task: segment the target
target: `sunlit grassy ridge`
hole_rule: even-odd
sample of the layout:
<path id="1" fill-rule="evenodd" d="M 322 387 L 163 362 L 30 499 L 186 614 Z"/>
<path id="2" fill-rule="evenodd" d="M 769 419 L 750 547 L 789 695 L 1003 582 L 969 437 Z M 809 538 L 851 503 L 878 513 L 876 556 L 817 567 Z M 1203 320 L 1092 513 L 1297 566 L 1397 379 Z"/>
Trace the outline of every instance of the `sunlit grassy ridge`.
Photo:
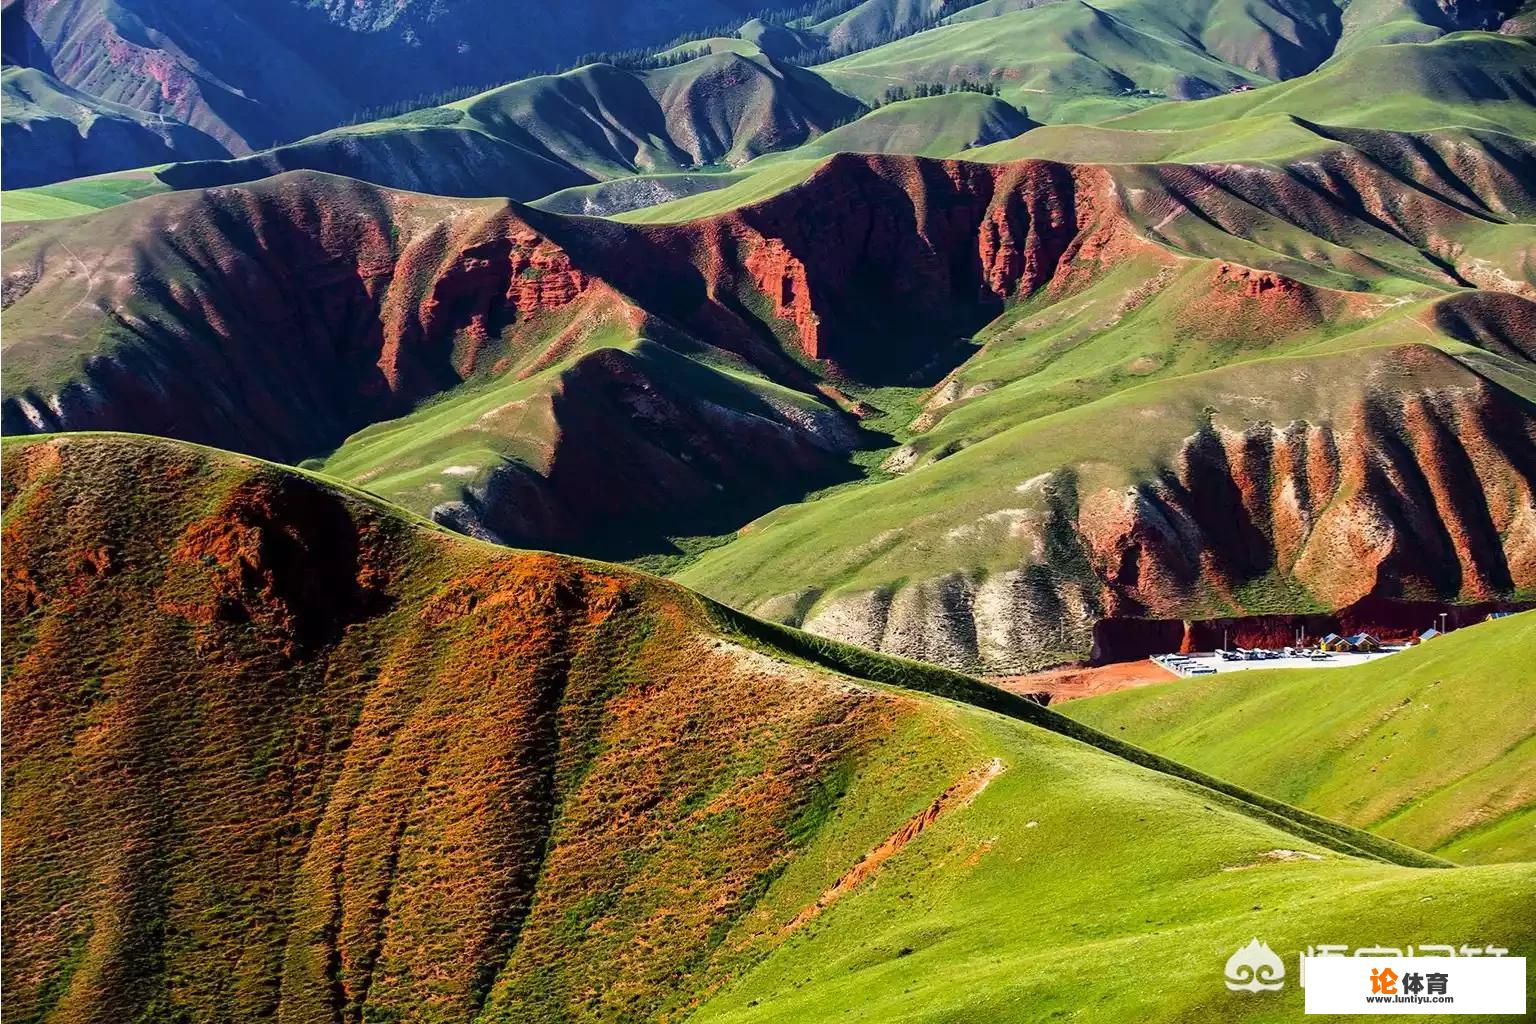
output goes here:
<path id="1" fill-rule="evenodd" d="M 1459 33 L 1430 43 L 1374 46 L 1347 55 L 1302 78 L 1193 103 L 1166 103 L 1092 125 L 1053 125 L 972 153 L 974 159 L 1007 160 L 1028 157 L 1121 163 L 1167 161 L 1284 160 L 1338 145 L 1329 127 L 1419 132 L 1443 129 L 1496 131 L 1527 139 L 1536 134 L 1536 109 L 1529 100 L 1536 88 L 1536 41 L 1481 33 Z"/>
<path id="2" fill-rule="evenodd" d="M 962 373 L 958 393 L 979 384 L 965 399 L 942 407 L 943 419 L 907 442 L 906 473 L 777 510 L 747 526 L 732 543 L 715 548 L 678 574 L 678 580 L 723 600 L 777 615 L 788 614 L 781 595 L 802 593 L 813 603 L 841 593 L 891 587 L 944 570 L 986 575 L 1045 561 L 1038 532 L 1020 525 L 1050 521 L 1055 473 L 1066 472 L 1074 494 L 1130 487 L 1167 471 L 1188 437 L 1209 417 L 1218 428 L 1242 431 L 1258 423 L 1329 422 L 1399 364 L 1403 350 L 1382 342 L 1421 340 L 1460 354 L 1466 347 L 1405 318 L 1401 335 L 1388 328 L 1377 338 L 1369 325 L 1330 340 L 1328 328 L 1281 339 L 1277 350 L 1243 352 L 1236 338 L 1199 347 L 1154 329 L 1139 335 L 1134 320 L 1117 332 L 1076 331 L 1070 319 L 1010 344 L 1005 330 Z M 1474 373 L 1449 357 L 1424 361 L 1405 391 L 1471 384 Z M 1272 604 L 1253 593 L 1251 611 L 1281 611 L 1298 600 L 1298 594 L 1281 589 Z M 1531 388 L 1530 369 L 1493 356 L 1491 362 Z M 1231 614 L 1226 598 L 1212 594 L 1204 615 Z M 1111 362 L 1094 357 L 1099 341 L 1116 349 Z M 1089 570 L 1051 562 L 1051 573 Z M 1180 365 L 1218 367 L 1180 374 Z"/>
<path id="3" fill-rule="evenodd" d="M 0 193 L 0 219 L 5 222 L 48 219 L 80 215 L 167 190 L 168 186 L 153 177 L 154 167 L 143 171 L 112 174 L 23 189 L 13 189 Z"/>
<path id="4" fill-rule="evenodd" d="M 1240 672 L 1149 687 L 1063 704 L 1062 712 L 1110 733 L 1295 804 L 1468 864 L 1536 858 L 1536 667 L 1526 655 L 1536 641 L 1536 613 L 1462 629 L 1406 652 L 1356 668 Z"/>
<path id="5" fill-rule="evenodd" d="M 709 215 L 766 197 L 804 179 L 816 159 L 833 150 L 911 152 L 992 162 L 1034 158 L 1105 164 L 1239 162 L 1284 164 L 1348 149 L 1363 141 L 1358 129 L 1415 133 L 1453 146 L 1498 149 L 1514 140 L 1536 138 L 1536 113 L 1528 97 L 1536 93 L 1536 46 L 1530 39 L 1461 32 L 1430 43 L 1377 46 L 1345 54 L 1310 75 L 1244 92 L 1195 101 L 1161 102 L 1136 112 L 1092 123 L 1054 123 L 1018 131 L 1014 137 L 972 148 L 960 139 L 972 130 L 952 131 L 950 107 L 982 108 L 985 96 L 962 94 L 893 104 L 801 147 L 759 158 L 738 172 L 752 177 L 731 180 L 730 187 L 621 216 L 635 220 L 680 220 Z M 923 143 L 911 151 L 898 146 L 903 133 L 914 133 Z"/>
<path id="6" fill-rule="evenodd" d="M 852 1019 L 997 1020 L 1085 1005 L 1092 1020 L 1271 1020 L 1300 1006 L 1295 988 L 1268 1001 L 1237 1000 L 1215 984 L 1227 956 L 1259 931 L 1290 963 L 1305 944 L 1389 932 L 1403 941 L 1530 941 L 1528 866 L 1458 868 L 1202 776 L 955 673 L 869 654 L 746 619 L 666 583 L 610 567 L 500 549 L 418 527 L 381 503 L 263 463 L 154 439 L 98 436 L 6 443 L 7 937 L 27 933 L 11 1009 L 45 1019 L 83 1010 L 128 1017 L 344 1006 L 364 1016 L 431 1020 L 798 1019 L 846 1010 Z M 155 851 L 151 876 L 114 867 L 129 837 Z M 131 781 L 113 768 L 125 756 L 138 766 Z"/>

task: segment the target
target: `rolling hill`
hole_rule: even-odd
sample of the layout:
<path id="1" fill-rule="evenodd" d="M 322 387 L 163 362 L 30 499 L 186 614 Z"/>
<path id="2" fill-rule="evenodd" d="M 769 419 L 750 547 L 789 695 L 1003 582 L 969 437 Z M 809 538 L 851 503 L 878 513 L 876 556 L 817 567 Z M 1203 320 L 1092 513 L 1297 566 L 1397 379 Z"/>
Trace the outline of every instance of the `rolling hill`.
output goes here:
<path id="1" fill-rule="evenodd" d="M 998 162 L 1032 158 L 1091 163 L 1292 163 L 1354 146 L 1367 160 L 1406 160 L 1440 160 L 1440 156 L 1409 157 L 1407 146 L 1503 150 L 1509 143 L 1500 134 L 1524 141 L 1535 135 L 1536 53 L 1529 40 L 1478 33 L 1457 33 L 1426 44 L 1385 45 L 1346 53 L 1306 77 L 1194 103 L 1166 102 L 1093 124 L 1017 125 L 1012 119 L 983 121 L 976 116 L 1002 102 L 971 92 L 891 103 L 802 146 L 762 156 L 729 175 L 635 176 L 554 195 L 536 204 L 560 212 L 614 215 L 632 221 L 681 221 L 720 212 L 772 194 L 803 180 L 823 157 L 835 151 L 905 153 Z M 986 138 L 1019 128 L 1018 132 L 987 145 Z M 1403 133 L 1430 137 L 1421 142 L 1399 138 Z M 1403 174 L 1410 179 L 1423 175 L 1422 165 Z"/>
<path id="2" fill-rule="evenodd" d="M 5 63 L 39 70 L 106 104 L 136 109 L 180 128 L 174 143 L 207 135 L 230 153 L 242 154 L 342 125 L 366 110 L 464 87 L 504 82 L 569 62 L 583 54 L 655 46 L 682 32 L 744 19 L 748 12 L 793 5 L 722 0 L 675 0 L 662 4 L 583 2 L 554 5 L 523 1 L 471 0 L 449 4 L 420 0 L 359 0 L 347 3 L 274 3 L 253 5 L 219 0 L 6 0 L 4 7 Z M 78 174 L 62 141 L 37 139 L 24 158 L 52 181 Z M 110 170 L 134 167 L 132 151 L 124 150 Z M 180 151 L 181 158 L 206 158 L 206 145 Z"/>
<path id="3" fill-rule="evenodd" d="M 6 67 L 0 77 L 0 106 L 4 112 L 0 141 L 5 163 L 5 185 L 12 190 L 124 168 L 164 163 L 169 160 L 207 158 L 227 155 L 223 147 L 209 137 L 177 121 L 97 99 L 64 85 L 45 73 L 31 68 Z"/>
<path id="4" fill-rule="evenodd" d="M 1374 46 L 1348 54 L 1303 78 L 1192 104 L 1162 104 L 1096 124 L 1051 126 L 971 155 L 975 159 L 1016 159 L 1028 157 L 1070 160 L 1108 160 L 1119 163 L 1176 161 L 1191 162 L 1281 160 L 1337 144 L 1336 129 L 1421 133 L 1452 128 L 1509 134 L 1525 140 L 1536 134 L 1536 46 L 1532 40 L 1481 33 L 1458 33 L 1429 43 Z"/>
<path id="5" fill-rule="evenodd" d="M 553 212 L 602 216 L 620 216 L 632 221 L 692 219 L 690 205 L 676 201 L 692 199 L 706 212 L 731 209 L 804 180 L 824 158 L 843 152 L 946 157 L 1014 137 L 1036 126 L 1006 101 L 976 92 L 956 92 L 889 103 L 797 147 L 765 153 L 731 172 L 707 174 L 638 174 L 563 190 L 534 201 L 532 205 Z M 699 199 L 717 191 L 723 194 Z"/>
<path id="6" fill-rule="evenodd" d="M 561 75 L 533 77 L 454 104 L 330 132 L 236 160 L 176 164 L 158 175 L 172 187 L 187 188 L 254 180 L 287 170 L 314 169 L 397 188 L 455 196 L 506 196 L 526 200 L 576 185 L 648 171 L 659 172 L 742 163 L 765 151 L 796 145 L 861 112 L 860 105 L 803 68 L 778 64 L 758 52 L 727 50 L 656 70 L 633 71 L 596 63 Z"/>
<path id="7" fill-rule="evenodd" d="M 715 597 L 843 639 L 976 671 L 1007 673 L 1118 649 L 1118 622 L 1320 612 L 1421 601 L 1524 601 L 1536 585 L 1532 508 L 1532 148 L 1502 131 L 1451 129 L 1415 134 L 1336 128 L 1333 149 L 1286 163 L 1086 165 L 834 156 L 799 184 L 736 207 L 757 176 L 691 200 L 716 211 L 686 223 L 617 223 L 557 216 L 507 202 L 434 199 L 301 172 L 240 187 L 158 195 L 79 219 L 18 227 L 6 244 L 5 431 L 123 428 L 177 436 L 291 461 L 307 460 L 480 537 L 609 557 L 699 556 L 681 577 Z M 842 483 L 833 494 L 748 519 Z M 1101 439 L 1124 438 L 1107 461 Z"/>
<path id="8" fill-rule="evenodd" d="M 1527 613 L 1462 629 L 1390 658 L 1347 669 L 1255 671 L 1192 679 L 1062 704 L 1063 713 L 1122 738 L 1291 803 L 1463 863 L 1530 860 L 1536 848 L 1531 736 L 1536 730 L 1536 689 L 1527 652 L 1536 638 L 1536 614 Z"/>
<path id="9" fill-rule="evenodd" d="M 75 179 L 55 184 L 0 192 L 0 222 L 58 219 L 95 211 L 168 190 L 167 186 L 154 177 L 151 168 L 143 171 L 120 172 Z"/>
<path id="10" fill-rule="evenodd" d="M 939 105 L 876 113 L 800 156 L 808 158 L 839 151 L 874 151 L 942 156 L 1046 122 L 1094 121 L 1174 100 L 1209 97 L 1306 75 L 1332 58 L 1380 50 L 1379 43 L 1434 41 L 1459 28 L 1494 28 L 1516 6 L 1511 2 L 1462 3 L 1447 9 L 1382 0 L 1344 5 L 1328 0 L 1168 4 L 1121 0 L 1108 4 L 998 0 L 977 4 L 871 0 L 858 5 L 818 4 L 828 15 L 743 24 L 740 36 L 696 40 L 660 53 L 661 60 L 683 63 L 644 72 L 596 64 L 566 74 L 526 79 L 447 106 L 423 108 L 399 117 L 310 134 L 346 119 L 313 100 L 329 86 L 310 83 L 302 116 L 275 104 L 259 108 L 290 128 L 276 144 L 232 141 L 199 118 L 189 121 L 239 154 L 235 160 L 176 164 L 159 176 L 177 188 L 247 181 L 285 170 L 316 169 L 387 186 L 439 194 L 533 199 L 567 189 L 641 174 L 641 181 L 599 190 L 592 209 L 570 196 L 555 210 L 605 213 L 693 194 L 709 183 L 701 177 L 684 182 L 653 177 L 741 163 L 763 152 L 791 149 L 854 118 L 862 109 L 924 89 L 986 86 L 1002 96 L 984 112 Z M 395 12 L 354 12 L 348 28 L 376 40 L 421 13 L 409 3 Z M 390 89 L 434 71 L 413 57 L 413 75 L 399 75 L 397 62 L 378 56 Z M 371 63 L 340 86 L 355 91 L 379 73 Z M 794 63 L 847 51 L 847 55 L 809 70 Z M 1242 103 L 1212 106 L 1211 117 L 1224 119 L 1239 112 Z M 197 92 L 176 78 L 179 101 Z M 463 13 L 457 9 L 435 26 L 438 32 Z"/>
<path id="11" fill-rule="evenodd" d="M 1092 124 L 1073 123 L 1040 125 L 988 145 L 948 145 L 944 117 L 923 118 L 922 154 L 992 162 L 1032 159 L 1114 164 L 1187 163 L 1289 164 L 1363 143 L 1367 160 L 1379 159 L 1372 146 L 1404 149 L 1400 134 L 1429 135 L 1444 147 L 1503 148 L 1502 134 L 1524 141 L 1536 134 L 1531 96 L 1536 94 L 1536 52 L 1530 40 L 1479 33 L 1458 33 L 1427 44 L 1383 45 L 1345 54 L 1304 78 L 1194 102 L 1166 102 Z M 730 208 L 783 189 L 802 180 L 837 139 L 830 138 L 761 158 L 734 175 L 700 180 L 679 196 L 648 187 L 643 175 L 632 186 L 652 207 L 627 206 L 632 220 L 684 220 Z M 885 107 L 832 134 L 852 136 L 847 150 L 887 151 L 880 136 L 862 133 L 864 123 L 876 124 Z M 912 112 L 902 120 L 912 123 L 918 110 L 942 111 L 946 97 L 895 104 Z M 1407 178 L 1423 176 L 1423 165 L 1407 170 Z M 723 191 L 717 198 L 698 197 L 716 187 Z"/>
<path id="12" fill-rule="evenodd" d="M 1014 1020 L 1021 1003 L 1046 1012 L 1091 1001 L 1095 1020 L 1269 1020 L 1300 1005 L 1295 985 L 1265 1000 L 1231 995 L 1216 984 L 1227 956 L 1258 932 L 1290 964 L 1305 945 L 1347 934 L 1389 934 L 1404 942 L 1530 942 L 1531 868 L 1520 864 L 1463 868 L 1235 788 L 953 673 L 856 651 L 738 616 L 666 582 L 610 566 L 480 545 L 330 482 L 245 458 L 153 438 L 81 436 L 4 445 L 7 1012 L 34 1020 L 321 1016 L 373 1020 L 778 1020 L 837 1012 L 856 1020 Z"/>

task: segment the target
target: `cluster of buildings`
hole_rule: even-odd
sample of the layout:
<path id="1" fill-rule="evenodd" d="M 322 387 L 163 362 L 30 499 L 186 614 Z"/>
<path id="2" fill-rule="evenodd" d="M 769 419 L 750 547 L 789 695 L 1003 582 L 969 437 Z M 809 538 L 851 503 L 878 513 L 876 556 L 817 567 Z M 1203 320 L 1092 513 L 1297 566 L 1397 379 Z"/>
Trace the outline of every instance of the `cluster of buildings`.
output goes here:
<path id="1" fill-rule="evenodd" d="M 1333 653 L 1369 653 L 1383 650 L 1383 645 L 1379 639 L 1368 633 L 1361 632 L 1347 637 L 1331 632 L 1318 643 L 1318 650 Z M 1409 647 L 1444 635 L 1445 629 L 1432 627 L 1414 635 L 1407 643 Z M 1487 614 L 1487 622 L 1508 617 L 1516 613 L 1505 611 L 1497 611 Z M 1445 617 L 1441 615 L 1442 625 Z"/>
<path id="2" fill-rule="evenodd" d="M 1318 650 L 1330 653 L 1370 653 L 1379 651 L 1383 648 L 1381 641 L 1369 633 L 1360 633 L 1345 637 L 1335 633 L 1330 633 L 1319 641 Z M 1436 630 L 1430 629 L 1427 633 L 1438 635 Z"/>

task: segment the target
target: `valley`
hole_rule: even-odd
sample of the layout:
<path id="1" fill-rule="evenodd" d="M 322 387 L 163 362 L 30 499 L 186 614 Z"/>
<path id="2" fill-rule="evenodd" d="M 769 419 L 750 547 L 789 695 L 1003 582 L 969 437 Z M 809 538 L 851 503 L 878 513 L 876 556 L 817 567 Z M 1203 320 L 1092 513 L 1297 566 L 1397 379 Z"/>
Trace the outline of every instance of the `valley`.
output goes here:
<path id="1" fill-rule="evenodd" d="M 612 220 L 565 216 L 506 201 L 421 196 L 313 172 L 292 172 L 249 185 L 162 193 L 81 218 L 19 226 L 9 234 L 4 423 L 7 432 L 111 429 L 168 435 L 316 467 L 480 538 L 648 564 L 737 607 L 865 646 L 992 676 L 1149 653 L 1147 623 L 1330 613 L 1364 604 L 1363 629 L 1395 626 L 1392 604 L 1529 602 L 1536 579 L 1531 366 L 1533 201 L 1524 185 L 1536 171 L 1517 101 L 1536 69 L 1529 42 L 1456 38 L 1406 48 L 1436 68 L 1464 49 L 1496 48 L 1477 92 L 1441 108 L 1509 119 L 1512 128 L 1331 129 L 1283 163 L 1073 163 L 1007 158 L 1043 127 L 960 160 L 843 154 L 821 159 L 801 180 L 730 206 L 734 186 Z M 1102 437 L 1121 438 L 1109 461 L 1096 452 Z"/>
<path id="2" fill-rule="evenodd" d="M 29 768 L 7 785 L 7 907 L 11 1012 L 63 1020 L 96 1011 L 268 1016 L 318 1012 L 425 1019 L 753 1018 L 842 1004 L 864 1019 L 948 1014 L 962 989 L 987 993 L 964 1004 L 974 1019 L 1005 1019 L 1013 1002 L 1066 1006 L 1089 995 L 1115 1013 L 1265 1020 L 1270 1010 L 1211 991 L 1210 972 L 1256 928 L 1290 959 L 1303 945 L 1362 925 L 1424 940 L 1529 942 L 1530 865 L 1449 868 L 1445 861 L 1190 771 L 1032 704 L 940 669 L 869 654 L 747 619 L 655 578 L 550 555 L 511 552 L 435 529 L 360 493 L 255 460 L 157 439 L 83 435 L 5 444 L 6 754 Z M 967 983 L 917 982 L 925 962 Z"/>
<path id="3" fill-rule="evenodd" d="M 1536 898 L 1531 651 L 1536 622 L 1536 7 L 1525 0 L 854 0 L 632 3 L 5 0 L 0 217 L 4 990 L 16 1021 L 315 1022 L 1049 1021 L 1274 1022 L 1302 1016 L 1299 957 L 1317 945 L 1496 948 L 1529 957 Z M 1404 649 L 1345 667 L 1264 661 L 1182 678 L 1149 657 L 1295 642 L 1365 632 Z M 1287 974 L 1266 992 L 1235 986 L 1230 963 L 1262 943 Z"/>

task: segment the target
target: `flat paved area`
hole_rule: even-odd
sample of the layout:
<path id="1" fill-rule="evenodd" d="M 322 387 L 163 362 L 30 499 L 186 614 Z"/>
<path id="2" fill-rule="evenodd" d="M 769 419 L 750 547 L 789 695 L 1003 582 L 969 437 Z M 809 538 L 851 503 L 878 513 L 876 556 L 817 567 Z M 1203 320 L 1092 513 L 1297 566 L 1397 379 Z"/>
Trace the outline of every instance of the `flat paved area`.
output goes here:
<path id="1" fill-rule="evenodd" d="M 1304 657 L 1281 658 L 1245 661 L 1226 661 L 1217 656 L 1208 654 L 1187 656 L 1196 664 L 1213 668 L 1219 673 L 1238 671 L 1296 668 L 1318 668 L 1354 666 L 1389 657 L 1401 648 L 1392 648 L 1375 653 L 1332 653 L 1325 659 L 1314 660 Z"/>

